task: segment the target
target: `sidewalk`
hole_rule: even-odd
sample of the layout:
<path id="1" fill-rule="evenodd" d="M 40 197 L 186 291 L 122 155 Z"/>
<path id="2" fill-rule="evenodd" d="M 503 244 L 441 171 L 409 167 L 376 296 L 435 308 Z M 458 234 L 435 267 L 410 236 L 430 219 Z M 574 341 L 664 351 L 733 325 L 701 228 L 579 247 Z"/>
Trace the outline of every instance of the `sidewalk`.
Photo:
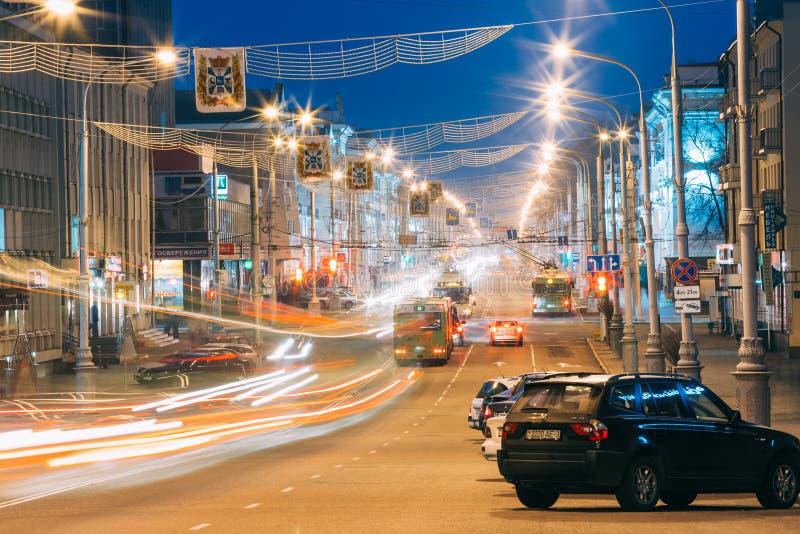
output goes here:
<path id="1" fill-rule="evenodd" d="M 767 353 L 765 360 L 771 373 L 769 384 L 771 395 L 771 426 L 800 437 L 800 359 L 791 359 L 780 353 Z M 721 397 L 732 407 L 736 408 L 736 382 L 732 374 L 738 362 L 738 343 L 733 337 L 699 332 L 696 324 L 694 334 L 698 349 L 698 359 L 702 367 L 701 376 L 702 382 Z M 586 339 L 601 368 L 612 374 L 623 373 L 622 360 L 613 355 L 605 342 Z M 646 369 L 645 357 L 648 325 L 639 323 L 636 327 L 638 341 L 639 371 L 643 373 Z"/>

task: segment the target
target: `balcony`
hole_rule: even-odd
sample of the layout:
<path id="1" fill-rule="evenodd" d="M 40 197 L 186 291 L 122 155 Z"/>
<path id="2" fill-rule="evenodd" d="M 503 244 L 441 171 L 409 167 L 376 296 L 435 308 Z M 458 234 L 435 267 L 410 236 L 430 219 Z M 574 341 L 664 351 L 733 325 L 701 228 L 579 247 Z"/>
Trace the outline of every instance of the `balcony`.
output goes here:
<path id="1" fill-rule="evenodd" d="M 779 152 L 782 146 L 781 137 L 781 130 L 778 128 L 763 128 L 758 131 L 758 133 L 754 139 L 754 148 L 753 146 L 754 157 L 761 159 L 765 158 L 769 154 Z"/>
<path id="2" fill-rule="evenodd" d="M 763 96 L 770 91 L 779 87 L 781 83 L 781 77 L 779 69 L 775 68 L 764 68 L 759 73 L 755 81 L 754 95 Z"/>
<path id="3" fill-rule="evenodd" d="M 726 191 L 740 188 L 740 167 L 738 163 L 729 163 L 720 167 L 719 171 L 720 181 L 717 192 L 721 194 Z"/>
<path id="4" fill-rule="evenodd" d="M 725 93 L 720 97 L 719 112 L 719 121 L 723 121 L 734 118 L 736 116 L 737 92 L 735 88 L 727 88 Z"/>

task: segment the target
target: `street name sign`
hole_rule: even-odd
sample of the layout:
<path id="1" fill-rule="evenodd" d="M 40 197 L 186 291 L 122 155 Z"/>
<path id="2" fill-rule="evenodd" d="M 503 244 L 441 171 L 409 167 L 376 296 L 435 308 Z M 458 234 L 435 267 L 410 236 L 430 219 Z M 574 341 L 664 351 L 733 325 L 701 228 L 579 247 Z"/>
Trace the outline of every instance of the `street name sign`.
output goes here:
<path id="1" fill-rule="evenodd" d="M 762 190 L 763 208 L 764 217 L 763 224 L 764 233 L 763 246 L 763 250 L 773 250 L 777 249 L 777 241 L 776 234 L 783 229 L 786 223 L 786 216 L 781 210 L 778 205 L 779 193 L 777 190 Z"/>
<path id="2" fill-rule="evenodd" d="M 700 286 L 696 285 L 691 286 L 674 286 L 674 296 L 676 301 L 683 300 L 699 300 L 700 296 Z"/>
<path id="3" fill-rule="evenodd" d="M 675 312 L 681 314 L 687 314 L 700 313 L 701 309 L 701 302 L 698 300 L 675 300 Z"/>

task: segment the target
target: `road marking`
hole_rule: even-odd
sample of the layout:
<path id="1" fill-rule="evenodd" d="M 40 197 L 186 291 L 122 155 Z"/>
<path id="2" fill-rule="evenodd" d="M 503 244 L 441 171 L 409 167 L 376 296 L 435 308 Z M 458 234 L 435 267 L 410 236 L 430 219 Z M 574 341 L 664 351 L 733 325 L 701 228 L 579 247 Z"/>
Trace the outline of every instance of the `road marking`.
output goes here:
<path id="1" fill-rule="evenodd" d="M 421 420 L 425 420 L 426 418 L 426 416 L 421 416 L 420 418 Z"/>
<path id="2" fill-rule="evenodd" d="M 536 366 L 534 349 L 533 345 L 529 345 L 530 348 L 532 365 L 533 372 L 536 372 Z"/>
<path id="3" fill-rule="evenodd" d="M 321 477 L 321 475 L 319 474 L 315 474 L 311 476 L 310 479 L 316 479 Z"/>
<path id="4" fill-rule="evenodd" d="M 279 491 L 282 493 L 286 493 L 291 492 L 294 488 L 291 486 L 284 488 L 281 490 Z"/>
<path id="5" fill-rule="evenodd" d="M 416 427 L 417 426 L 420 424 L 418 422 L 414 422 L 412 426 Z"/>
<path id="6" fill-rule="evenodd" d="M 402 433 L 407 434 L 411 431 L 410 430 L 406 430 Z"/>
<path id="7" fill-rule="evenodd" d="M 343 467 L 343 465 L 342 464 L 338 464 L 334 466 L 334 469 L 338 469 Z"/>
<path id="8" fill-rule="evenodd" d="M 386 443 L 383 443 L 384 448 L 385 447 L 389 445 L 391 443 L 387 442 L 384 442 Z"/>
<path id="9" fill-rule="evenodd" d="M 189 528 L 189 530 L 194 531 L 200 530 L 209 526 L 211 526 L 211 524 L 209 523 L 202 523 Z"/>
<path id="10" fill-rule="evenodd" d="M 253 509 L 258 507 L 262 504 L 260 503 L 252 503 L 244 507 L 246 509 Z"/>
<path id="11" fill-rule="evenodd" d="M 399 440 L 401 439 L 400 436 L 398 436 L 393 439 L 395 440 Z"/>
<path id="12" fill-rule="evenodd" d="M 378 451 L 374 450 L 372 450 L 367 453 L 369 454 L 374 454 Z"/>
<path id="13" fill-rule="evenodd" d="M 352 460 L 355 461 L 359 461 L 360 459 L 360 457 L 356 456 L 358 457 L 353 457 Z"/>

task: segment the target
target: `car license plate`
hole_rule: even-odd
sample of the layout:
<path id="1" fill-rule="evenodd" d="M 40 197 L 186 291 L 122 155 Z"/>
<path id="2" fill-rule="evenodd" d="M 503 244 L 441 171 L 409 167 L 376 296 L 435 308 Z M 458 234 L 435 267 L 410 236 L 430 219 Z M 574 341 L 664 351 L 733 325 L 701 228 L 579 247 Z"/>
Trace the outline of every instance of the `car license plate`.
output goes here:
<path id="1" fill-rule="evenodd" d="M 533 440 L 560 440 L 560 430 L 526 430 L 526 439 Z"/>

